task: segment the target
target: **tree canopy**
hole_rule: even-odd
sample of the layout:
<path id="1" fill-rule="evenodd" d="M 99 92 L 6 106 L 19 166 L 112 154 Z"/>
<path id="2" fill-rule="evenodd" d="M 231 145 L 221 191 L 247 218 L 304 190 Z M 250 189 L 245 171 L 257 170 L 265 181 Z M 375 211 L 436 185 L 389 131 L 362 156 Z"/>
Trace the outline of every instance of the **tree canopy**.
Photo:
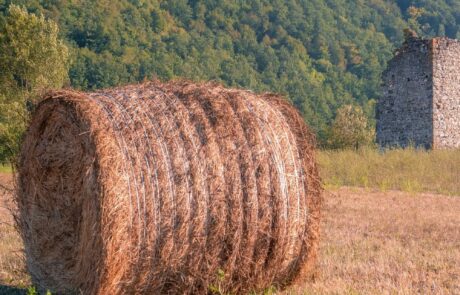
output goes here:
<path id="1" fill-rule="evenodd" d="M 12 2 L 25 5 L 30 12 L 41 13 L 59 24 L 61 35 L 71 48 L 72 60 L 69 75 L 72 86 L 81 89 L 96 89 L 134 82 L 155 77 L 162 79 L 183 78 L 195 80 L 217 80 L 228 86 L 244 87 L 258 91 L 270 91 L 285 94 L 302 113 L 305 119 L 319 135 L 320 140 L 325 140 L 328 128 L 340 106 L 347 104 L 360 104 L 369 120 L 373 120 L 373 101 L 379 97 L 380 76 L 394 49 L 403 41 L 403 29 L 409 27 L 422 36 L 446 35 L 453 38 L 460 35 L 460 2 L 450 0 L 272 0 L 167 0 L 90 0 L 86 1 L 42 0 L 0 0 L 0 14 Z"/>
<path id="2" fill-rule="evenodd" d="M 60 88 L 68 79 L 68 49 L 58 37 L 58 28 L 57 24 L 41 15 L 30 14 L 24 9 L 15 5 L 11 5 L 0 29 L 0 163 L 5 161 L 14 156 L 17 151 L 21 136 L 25 128 L 29 115 L 29 111 L 33 106 L 36 98 L 40 92 L 48 88 Z"/>
<path id="3" fill-rule="evenodd" d="M 363 146 L 369 146 L 374 142 L 375 134 L 375 127 L 370 124 L 361 107 L 357 105 L 344 105 L 337 110 L 337 113 L 329 131 L 328 141 L 327 143 L 328 147 L 338 149 L 352 148 L 357 149 Z"/>

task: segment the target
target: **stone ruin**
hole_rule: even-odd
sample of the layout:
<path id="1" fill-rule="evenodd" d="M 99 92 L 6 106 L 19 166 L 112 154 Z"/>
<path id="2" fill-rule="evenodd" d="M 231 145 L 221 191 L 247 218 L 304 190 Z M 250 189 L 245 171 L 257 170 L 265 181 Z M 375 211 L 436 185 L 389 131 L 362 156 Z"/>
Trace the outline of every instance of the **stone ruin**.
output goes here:
<path id="1" fill-rule="evenodd" d="M 377 142 L 382 147 L 406 147 L 410 145 L 431 149 L 460 148 L 460 41 L 444 38 L 422 39 L 413 34 L 406 32 L 406 39 L 402 47 L 396 51 L 394 57 L 383 74 L 382 95 L 377 105 Z"/>

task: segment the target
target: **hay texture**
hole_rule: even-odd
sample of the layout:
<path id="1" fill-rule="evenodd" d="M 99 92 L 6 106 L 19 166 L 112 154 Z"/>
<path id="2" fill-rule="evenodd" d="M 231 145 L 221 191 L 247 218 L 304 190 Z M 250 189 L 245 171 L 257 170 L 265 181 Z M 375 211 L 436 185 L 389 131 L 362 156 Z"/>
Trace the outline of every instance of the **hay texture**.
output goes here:
<path id="1" fill-rule="evenodd" d="M 320 197 L 320 187 L 313 151 L 313 138 L 296 110 L 282 98 L 272 95 L 257 95 L 252 92 L 225 88 L 216 84 L 195 84 L 187 82 L 148 83 L 92 93 L 61 91 L 49 93 L 37 107 L 24 140 L 18 166 L 18 224 L 24 240 L 27 266 L 34 284 L 55 293 L 113 294 L 205 294 L 214 291 L 225 293 L 241 293 L 260 290 L 272 286 L 285 286 L 307 276 L 313 268 L 317 250 Z"/>

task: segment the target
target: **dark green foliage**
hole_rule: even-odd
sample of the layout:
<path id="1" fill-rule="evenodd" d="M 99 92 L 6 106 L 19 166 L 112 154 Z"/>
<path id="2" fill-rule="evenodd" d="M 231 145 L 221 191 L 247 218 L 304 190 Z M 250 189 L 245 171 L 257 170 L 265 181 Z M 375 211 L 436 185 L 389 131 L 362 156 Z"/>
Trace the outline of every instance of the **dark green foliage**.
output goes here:
<path id="1" fill-rule="evenodd" d="M 2 20 L 0 28 L 0 164 L 14 159 L 19 149 L 20 140 L 27 125 L 29 114 L 33 111 L 36 100 L 46 89 L 62 87 L 68 79 L 68 49 L 58 37 L 58 26 L 53 20 L 46 20 L 43 16 L 30 13 L 19 6 L 11 5 Z"/>
<path id="2" fill-rule="evenodd" d="M 308 123 L 315 129 L 321 140 L 325 139 L 327 127 L 335 116 L 336 111 L 341 105 L 357 103 L 364 107 L 367 116 L 373 120 L 373 108 L 366 108 L 369 100 L 378 98 L 381 73 L 394 48 L 402 42 L 402 29 L 411 27 L 423 35 L 433 36 L 439 34 L 454 37 L 460 34 L 460 3 L 453 0 L 371 0 L 367 1 L 329 0 L 202 0 L 172 0 L 166 1 L 150 0 L 75 1 L 53 0 L 24 0 L 18 1 L 0 0 L 0 12 L 11 2 L 23 4 L 31 11 L 40 11 L 59 23 L 62 35 L 73 48 L 73 63 L 69 75 L 73 86 L 82 89 L 103 88 L 153 78 L 168 79 L 182 77 L 195 80 L 217 80 L 227 85 L 248 88 L 258 91 L 272 91 L 286 94 L 299 109 Z"/>

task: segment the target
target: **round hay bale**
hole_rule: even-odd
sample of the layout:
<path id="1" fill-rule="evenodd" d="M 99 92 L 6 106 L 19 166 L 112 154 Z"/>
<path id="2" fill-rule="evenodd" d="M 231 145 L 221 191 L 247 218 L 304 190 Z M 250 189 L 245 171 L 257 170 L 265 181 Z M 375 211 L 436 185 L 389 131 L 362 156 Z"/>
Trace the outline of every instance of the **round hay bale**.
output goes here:
<path id="1" fill-rule="evenodd" d="M 27 266 L 35 286 L 58 293 L 79 292 L 86 294 L 202 294 L 214 291 L 236 293 L 262 290 L 271 286 L 283 287 L 312 272 L 318 245 L 321 189 L 314 157 L 314 138 L 295 109 L 282 98 L 271 94 L 258 95 L 248 91 L 228 89 L 216 84 L 197 84 L 186 82 L 150 83 L 135 85 L 92 93 L 81 93 L 67 90 L 48 93 L 37 107 L 24 140 L 18 164 L 17 222 L 24 240 Z"/>

